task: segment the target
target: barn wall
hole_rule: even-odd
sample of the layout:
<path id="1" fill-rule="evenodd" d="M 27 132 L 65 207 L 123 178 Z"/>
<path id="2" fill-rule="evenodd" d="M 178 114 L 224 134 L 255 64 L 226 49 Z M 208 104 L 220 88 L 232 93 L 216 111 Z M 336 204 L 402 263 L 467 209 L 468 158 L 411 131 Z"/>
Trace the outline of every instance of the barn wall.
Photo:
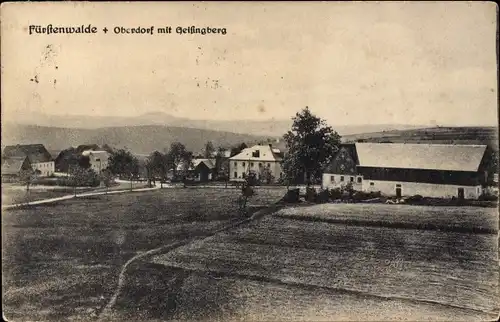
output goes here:
<path id="1" fill-rule="evenodd" d="M 362 183 L 358 183 L 358 178 L 362 178 L 361 176 L 345 174 L 336 174 L 324 173 L 322 177 L 322 187 L 325 189 L 330 189 L 339 188 L 343 185 L 345 185 L 350 182 L 350 177 L 354 178 L 353 185 L 354 190 L 361 190 L 362 188 Z M 340 181 L 341 180 L 341 176 L 345 177 L 344 178 L 344 182 Z"/>
<path id="2" fill-rule="evenodd" d="M 383 195 L 394 196 L 396 195 L 396 184 L 401 184 L 402 196 L 421 195 L 425 197 L 445 198 L 458 197 L 458 188 L 464 188 L 464 194 L 466 199 L 477 199 L 482 191 L 481 186 L 468 186 L 454 185 L 434 184 L 410 182 L 387 181 L 373 180 L 364 180 L 362 186 L 362 191 L 380 191 Z M 373 182 L 373 185 L 369 184 Z"/>

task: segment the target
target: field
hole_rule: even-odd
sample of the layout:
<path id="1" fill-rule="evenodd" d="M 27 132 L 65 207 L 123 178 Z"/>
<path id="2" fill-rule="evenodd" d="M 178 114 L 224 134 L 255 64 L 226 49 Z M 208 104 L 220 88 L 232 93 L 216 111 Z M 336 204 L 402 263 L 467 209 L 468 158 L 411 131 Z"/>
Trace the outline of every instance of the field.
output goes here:
<path id="1" fill-rule="evenodd" d="M 126 261 L 137 254 L 172 242 L 209 234 L 223 226 L 242 217 L 236 202 L 239 192 L 235 189 L 191 189 L 166 189 L 149 192 L 81 198 L 53 204 L 3 212 L 2 224 L 4 312 L 7 318 L 17 320 L 56 320 L 68 318 L 88 319 L 96 316 L 109 299 L 116 286 L 119 270 Z M 251 205 L 258 206 L 277 201 L 283 194 L 282 189 L 269 189 L 252 198 Z"/>
<path id="2" fill-rule="evenodd" d="M 154 258 L 153 265 L 164 265 L 163 276 L 169 276 L 170 269 L 184 272 L 183 282 L 162 281 L 157 283 L 175 290 L 177 284 L 177 294 L 171 295 L 179 302 L 187 301 L 193 309 L 189 310 L 183 305 L 171 314 L 175 318 L 199 319 L 207 314 L 212 319 L 232 320 L 243 316 L 261 319 L 300 320 L 365 319 L 378 320 L 411 319 L 472 320 L 493 318 L 498 311 L 498 248 L 497 243 L 498 213 L 492 208 L 469 208 L 453 209 L 409 206 L 369 205 L 370 211 L 359 205 L 329 205 L 284 209 L 271 216 L 230 231 L 218 234 L 203 241 L 190 244 Z M 439 224 L 450 220 L 449 230 L 426 229 L 424 223 L 432 218 Z M 457 232 L 452 230 L 460 225 L 485 229 L 494 233 Z M 192 293 L 196 283 L 207 295 L 195 301 L 185 294 Z M 389 223 L 413 223 L 415 227 L 384 227 Z M 143 284 L 145 277 L 143 272 L 130 285 Z M 143 303 L 154 303 L 155 293 L 147 295 Z M 319 221 L 331 214 L 337 222 Z M 166 318 L 152 314 L 143 318 Z M 219 297 L 217 301 L 208 299 L 209 296 Z M 378 225 L 364 225 L 371 220 Z M 369 312 L 362 306 L 375 308 Z M 136 299 L 138 293 L 129 291 Z M 390 213 L 395 216 L 391 219 L 387 218 Z M 125 294 L 124 303 L 129 303 Z"/>
<path id="3" fill-rule="evenodd" d="M 9 184 L 2 184 L 2 204 L 7 205 L 35 201 L 39 200 L 55 198 L 74 194 L 74 187 L 54 186 L 39 186 L 35 185 L 30 187 L 29 194 L 27 194 L 26 187 L 24 186 Z M 103 192 L 107 189 L 96 187 L 77 187 L 77 194 L 89 192 Z M 128 183 L 120 182 L 115 185 L 108 188 L 108 191 L 125 190 L 130 190 L 130 184 Z M 147 187 L 147 183 L 143 182 L 133 182 L 133 189 L 135 189 Z"/>
<path id="4" fill-rule="evenodd" d="M 117 320 L 171 319 L 252 320 L 362 320 L 426 319 L 463 320 L 491 319 L 498 310 L 497 297 L 498 280 L 497 211 L 491 208 L 459 208 L 392 205 L 329 204 L 312 206 L 287 207 L 275 213 L 214 235 L 215 231 L 246 216 L 237 210 L 238 189 L 204 188 L 166 189 L 147 192 L 73 199 L 47 206 L 5 211 L 2 220 L 4 312 L 7 318 L 21 320 L 91 319 L 101 317 L 113 317 Z M 203 236 L 207 238 L 130 264 L 125 276 L 125 283 L 109 316 L 100 314 L 116 289 L 120 268 L 133 256 L 164 245 Z M 284 193 L 284 188 L 259 188 L 249 203 L 253 210 L 278 201 Z"/>

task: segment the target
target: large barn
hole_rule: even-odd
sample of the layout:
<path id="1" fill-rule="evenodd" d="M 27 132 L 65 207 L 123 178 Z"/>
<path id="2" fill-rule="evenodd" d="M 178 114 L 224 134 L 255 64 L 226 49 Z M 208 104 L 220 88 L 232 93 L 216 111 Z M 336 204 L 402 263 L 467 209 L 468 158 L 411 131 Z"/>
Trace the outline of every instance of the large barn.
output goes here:
<path id="1" fill-rule="evenodd" d="M 322 183 L 324 188 L 333 188 L 343 186 L 351 182 L 355 190 L 364 191 L 379 191 L 385 195 L 402 197 L 403 196 L 421 195 L 426 197 L 449 198 L 453 197 L 471 199 L 476 199 L 482 194 L 482 185 L 487 179 L 488 174 L 485 170 L 485 157 L 486 145 L 459 145 L 423 144 L 368 143 L 343 144 L 322 176 Z"/>

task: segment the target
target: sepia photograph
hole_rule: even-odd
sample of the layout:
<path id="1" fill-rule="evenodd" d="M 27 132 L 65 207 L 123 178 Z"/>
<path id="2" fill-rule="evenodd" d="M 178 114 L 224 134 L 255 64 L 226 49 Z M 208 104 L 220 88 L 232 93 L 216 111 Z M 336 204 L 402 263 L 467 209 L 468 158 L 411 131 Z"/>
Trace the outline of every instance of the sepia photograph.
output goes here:
<path id="1" fill-rule="evenodd" d="M 498 5 L 493 2 L 400 1 L 276 2 L 109 2 L 50 1 L 44 2 L 3 2 L 0 9 L 1 79 L 2 311 L 5 321 L 490 321 L 499 319 L 499 178 Z"/>

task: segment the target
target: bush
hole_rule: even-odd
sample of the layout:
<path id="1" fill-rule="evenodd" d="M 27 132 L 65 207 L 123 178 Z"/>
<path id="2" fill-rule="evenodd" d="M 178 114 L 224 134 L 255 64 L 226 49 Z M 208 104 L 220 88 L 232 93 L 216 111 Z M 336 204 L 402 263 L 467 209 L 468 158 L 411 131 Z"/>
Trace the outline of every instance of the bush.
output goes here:
<path id="1" fill-rule="evenodd" d="M 406 199 L 406 202 L 413 203 L 420 203 L 424 201 L 424 197 L 420 195 L 413 195 L 415 196 L 411 196 Z"/>
<path id="2" fill-rule="evenodd" d="M 321 189 L 317 196 L 317 202 L 321 203 L 325 203 L 329 201 L 330 199 L 330 192 L 326 189 Z"/>
<path id="3" fill-rule="evenodd" d="M 296 189 L 291 189 L 287 191 L 283 198 L 281 200 L 282 202 L 291 203 L 296 203 L 300 202 L 300 189 L 298 188 L 294 188 Z"/>
<path id="4" fill-rule="evenodd" d="M 479 201 L 498 201 L 498 195 L 489 193 L 482 193 L 478 198 Z"/>
<path id="5" fill-rule="evenodd" d="M 305 199 L 309 202 L 316 202 L 317 196 L 318 196 L 317 192 L 314 188 L 308 187 L 306 189 L 306 194 Z"/>
<path id="6" fill-rule="evenodd" d="M 334 200 L 339 199 L 342 197 L 342 193 L 340 189 L 338 188 L 334 188 L 336 189 L 331 189 L 329 192 L 330 195 L 330 199 Z"/>

